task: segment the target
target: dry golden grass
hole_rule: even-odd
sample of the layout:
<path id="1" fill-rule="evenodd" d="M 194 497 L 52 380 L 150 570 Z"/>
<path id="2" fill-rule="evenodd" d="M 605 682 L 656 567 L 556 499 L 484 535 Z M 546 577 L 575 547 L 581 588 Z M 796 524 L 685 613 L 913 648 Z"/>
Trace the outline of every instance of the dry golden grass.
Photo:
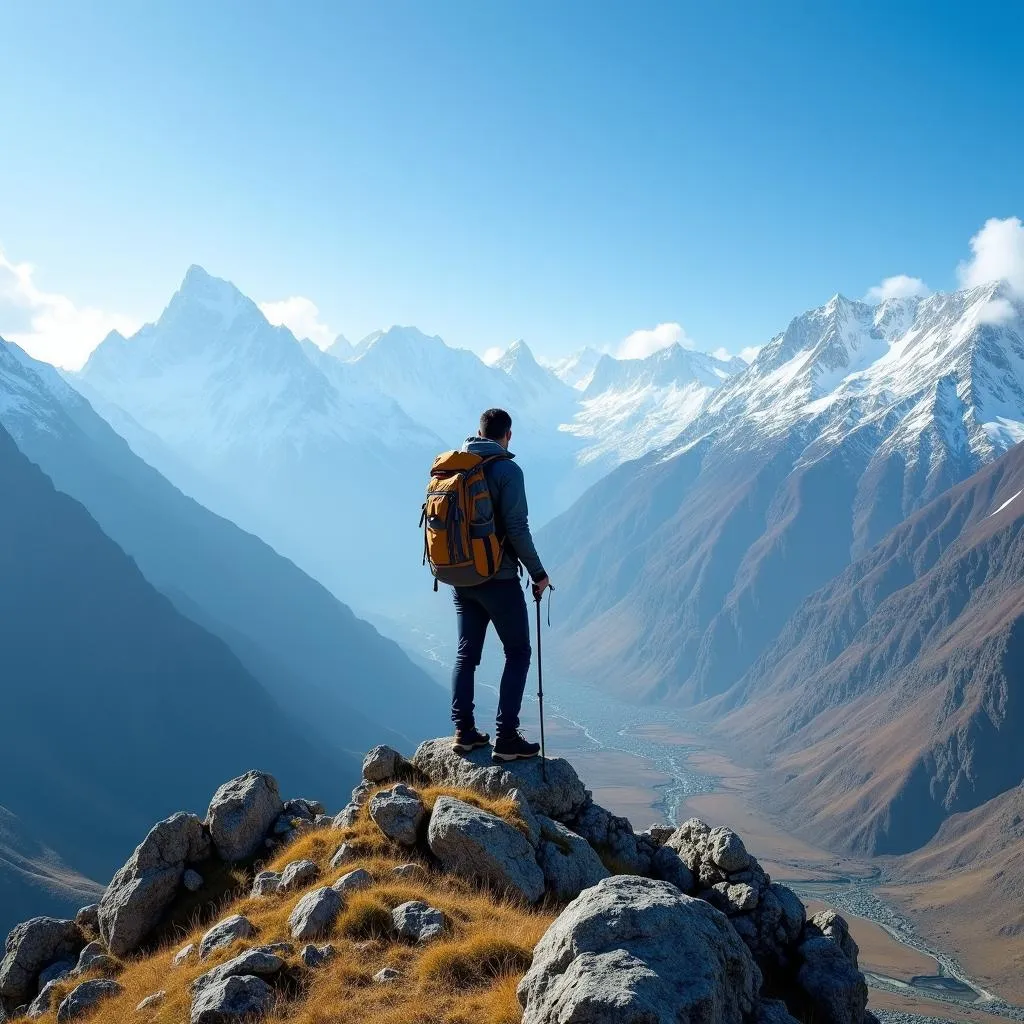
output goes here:
<path id="1" fill-rule="evenodd" d="M 282 998 L 271 1020 L 295 1024 L 513 1024 L 522 1018 L 515 991 L 535 945 L 555 915 L 485 891 L 454 876 L 431 871 L 418 878 L 396 878 L 392 870 L 400 864 L 423 860 L 416 852 L 389 842 L 364 812 L 350 829 L 314 831 L 301 836 L 265 866 L 276 871 L 295 859 L 311 859 L 322 869 L 320 878 L 305 889 L 261 899 L 243 895 L 233 900 L 226 898 L 213 920 L 232 913 L 244 914 L 258 929 L 257 938 L 215 951 L 202 964 L 195 959 L 173 968 L 173 953 L 188 943 L 198 941 L 213 921 L 193 919 L 176 940 L 143 957 L 126 961 L 118 979 L 125 992 L 104 1003 L 92 1020 L 108 1024 L 181 1024 L 188 1019 L 193 979 L 252 945 L 291 940 L 286 921 L 304 892 L 329 884 L 356 868 L 365 868 L 374 878 L 374 886 L 350 896 L 331 933 L 316 941 L 335 944 L 339 955 L 322 968 L 302 973 L 306 989 L 290 999 Z M 450 925 L 444 938 L 422 947 L 392 940 L 384 926 L 393 908 L 408 900 L 422 900 L 444 911 Z M 447 793 L 500 815 L 523 829 L 511 800 L 489 800 L 455 789 L 431 788 L 420 791 L 427 805 Z M 340 869 L 330 869 L 330 859 L 342 841 L 351 844 L 359 855 Z M 159 990 L 167 994 L 160 1007 L 141 1015 L 134 1010 L 140 1001 Z M 373 983 L 373 976 L 384 967 L 397 968 L 403 976 L 387 986 Z M 287 959 L 296 967 L 302 943 L 296 943 L 296 955 Z M 52 1012 L 39 1020 L 53 1023 L 58 999 Z"/>

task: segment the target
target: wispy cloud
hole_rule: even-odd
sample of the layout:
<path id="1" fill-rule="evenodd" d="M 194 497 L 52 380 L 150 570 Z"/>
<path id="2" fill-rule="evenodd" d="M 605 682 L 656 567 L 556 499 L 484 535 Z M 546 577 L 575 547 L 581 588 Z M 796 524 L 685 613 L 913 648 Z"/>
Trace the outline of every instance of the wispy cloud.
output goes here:
<path id="1" fill-rule="evenodd" d="M 322 319 L 318 306 L 309 298 L 302 296 L 293 296 L 282 300 L 260 303 L 259 308 L 270 323 L 287 327 L 299 339 L 309 339 L 321 349 L 325 349 L 335 340 L 336 334 Z"/>
<path id="2" fill-rule="evenodd" d="M 494 365 L 501 357 L 504 354 L 505 350 L 499 346 L 493 346 L 486 349 L 481 358 L 486 365 Z"/>
<path id="3" fill-rule="evenodd" d="M 1006 281 L 1017 294 L 1024 295 L 1024 225 L 1017 216 L 1003 219 L 990 218 L 970 242 L 972 253 L 971 259 L 960 264 L 958 272 L 961 283 L 964 287 L 972 287 L 998 280 Z"/>
<path id="4" fill-rule="evenodd" d="M 694 349 L 695 345 L 682 326 L 675 322 L 658 324 L 655 328 L 635 331 L 620 343 L 613 353 L 617 358 L 626 359 L 645 358 L 662 349 L 678 344 L 685 348 Z"/>
<path id="5" fill-rule="evenodd" d="M 0 336 L 17 344 L 33 357 L 67 369 L 79 369 L 93 350 L 113 329 L 125 334 L 134 333 L 140 325 L 138 320 L 130 316 L 77 305 L 67 296 L 42 290 L 34 281 L 35 269 L 30 263 L 13 263 L 0 248 Z"/>
<path id="6" fill-rule="evenodd" d="M 885 278 L 881 283 L 870 288 L 865 297 L 867 302 L 878 303 L 890 299 L 925 297 L 931 294 L 931 290 L 921 278 L 900 274 Z"/>

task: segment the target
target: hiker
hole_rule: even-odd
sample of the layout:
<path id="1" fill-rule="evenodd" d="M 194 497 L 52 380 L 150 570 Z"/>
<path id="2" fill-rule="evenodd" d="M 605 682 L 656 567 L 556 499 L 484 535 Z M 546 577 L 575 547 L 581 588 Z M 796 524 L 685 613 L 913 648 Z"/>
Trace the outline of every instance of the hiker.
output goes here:
<path id="1" fill-rule="evenodd" d="M 523 472 L 508 449 L 512 438 L 512 417 L 503 409 L 490 409 L 481 414 L 479 435 L 467 439 L 460 452 L 443 453 L 435 462 L 423 514 L 425 529 L 424 562 L 428 561 L 436 579 L 452 585 L 458 628 L 458 646 L 452 677 L 452 718 L 455 725 L 454 750 L 463 754 L 488 745 L 491 737 L 476 728 L 474 717 L 475 672 L 480 662 L 488 625 L 492 623 L 504 649 L 505 664 L 500 683 L 492 761 L 503 762 L 536 757 L 542 746 L 527 740 L 519 731 L 519 716 L 531 660 L 528 610 L 520 580 L 521 564 L 529 574 L 537 602 L 550 584 L 531 537 Z"/>

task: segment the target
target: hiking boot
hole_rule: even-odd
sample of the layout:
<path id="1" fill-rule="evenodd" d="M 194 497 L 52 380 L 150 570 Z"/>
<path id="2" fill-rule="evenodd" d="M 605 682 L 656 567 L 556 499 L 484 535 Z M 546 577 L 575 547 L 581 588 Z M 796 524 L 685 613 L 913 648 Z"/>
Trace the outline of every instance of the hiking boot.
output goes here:
<path id="1" fill-rule="evenodd" d="M 529 742 L 521 733 L 517 732 L 510 737 L 497 737 L 492 754 L 492 761 L 505 762 L 536 757 L 540 752 L 540 744 Z"/>
<path id="2" fill-rule="evenodd" d="M 457 753 L 468 753 L 479 748 L 486 747 L 490 742 L 489 734 L 480 732 L 474 725 L 466 729 L 457 729 L 452 746 L 452 750 Z"/>

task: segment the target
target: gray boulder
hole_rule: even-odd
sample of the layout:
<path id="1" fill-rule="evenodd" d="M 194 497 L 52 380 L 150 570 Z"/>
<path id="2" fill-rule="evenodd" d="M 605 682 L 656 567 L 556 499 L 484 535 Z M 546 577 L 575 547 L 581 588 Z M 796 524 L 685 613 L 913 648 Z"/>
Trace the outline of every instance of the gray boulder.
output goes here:
<path id="1" fill-rule="evenodd" d="M 747 868 L 750 863 L 750 857 L 741 838 L 732 829 L 725 827 L 717 827 L 711 830 L 707 838 L 708 856 L 715 865 L 727 873 L 739 872 Z"/>
<path id="2" fill-rule="evenodd" d="M 396 866 L 392 869 L 392 873 L 396 878 L 403 879 L 423 879 L 427 878 L 429 873 L 423 865 L 418 863 L 407 863 Z"/>
<path id="3" fill-rule="evenodd" d="M 862 1024 L 868 997 L 866 980 L 838 943 L 822 935 L 813 935 L 803 941 L 798 948 L 800 966 L 797 973 L 797 982 L 802 1000 L 809 1010 L 807 1016 L 817 1024 Z"/>
<path id="4" fill-rule="evenodd" d="M 408 769 L 408 763 L 402 755 L 391 747 L 384 745 L 379 745 L 370 750 L 365 757 L 362 764 L 362 778 L 368 782 L 378 784 L 398 779 L 402 773 Z"/>
<path id="5" fill-rule="evenodd" d="M 263 979 L 252 976 L 232 976 L 203 988 L 193 999 L 190 1014 L 190 1024 L 234 1024 L 257 1021 L 266 1017 L 272 1011 L 275 1001 L 274 991 Z"/>
<path id="6" fill-rule="evenodd" d="M 518 894 L 531 903 L 540 899 L 544 892 L 545 879 L 529 840 L 517 829 L 497 816 L 450 796 L 441 796 L 435 802 L 428 829 L 428 845 L 445 870 L 507 892 Z"/>
<path id="7" fill-rule="evenodd" d="M 51 1010 L 59 987 L 59 979 L 53 979 L 42 985 L 39 994 L 29 1005 L 25 1015 L 33 1019 L 43 1016 Z"/>
<path id="8" fill-rule="evenodd" d="M 511 791 L 508 796 L 516 805 L 517 813 L 526 829 L 526 835 L 531 844 L 536 848 L 540 841 L 540 823 L 527 798 L 518 788 Z"/>
<path id="9" fill-rule="evenodd" d="M 628 819 L 614 814 L 589 800 L 574 819 L 568 823 L 574 832 L 586 839 L 598 852 L 604 861 L 620 873 L 649 875 L 653 849 L 638 841 Z"/>
<path id="10" fill-rule="evenodd" d="M 161 990 L 146 997 L 137 1004 L 135 1012 L 141 1014 L 158 1008 L 166 999 L 166 991 Z"/>
<path id="11" fill-rule="evenodd" d="M 385 836 L 407 846 L 414 846 L 417 840 L 419 828 L 426 815 L 426 808 L 418 794 L 407 786 L 399 783 L 376 794 L 371 800 L 369 806 L 370 817 Z"/>
<path id="12" fill-rule="evenodd" d="M 331 929 L 344 904 L 342 897 L 330 887 L 322 887 L 304 895 L 294 909 L 288 920 L 291 937 L 299 941 L 306 941 L 318 938 Z"/>
<path id="13" fill-rule="evenodd" d="M 71 974 L 76 968 L 76 961 L 62 960 L 51 964 L 40 972 L 38 980 L 38 987 L 41 992 L 44 987 L 51 982 L 59 980 Z"/>
<path id="14" fill-rule="evenodd" d="M 267 870 L 259 872 L 254 878 L 250 896 L 262 898 L 276 894 L 279 890 L 282 879 L 282 873 Z"/>
<path id="15" fill-rule="evenodd" d="M 99 942 L 94 941 L 87 944 L 81 951 L 75 969 L 78 973 L 83 973 L 91 969 L 100 968 L 105 965 L 105 961 L 110 959 L 104 946 Z"/>
<path id="16" fill-rule="evenodd" d="M 354 803 L 350 803 L 332 819 L 332 827 L 336 829 L 345 829 L 349 828 L 354 824 L 358 817 L 361 809 L 360 805 Z"/>
<path id="17" fill-rule="evenodd" d="M 223 919 L 217 923 L 206 932 L 199 943 L 199 953 L 200 959 L 204 959 L 216 949 L 228 946 L 236 941 L 254 937 L 256 933 L 256 928 L 246 917 L 236 914 Z"/>
<path id="18" fill-rule="evenodd" d="M 171 964 L 177 967 L 193 958 L 196 952 L 196 943 L 190 943 L 177 951 L 174 956 Z"/>
<path id="19" fill-rule="evenodd" d="M 303 859 L 291 862 L 286 866 L 282 873 L 279 885 L 279 891 L 286 892 L 304 888 L 316 880 L 320 874 L 319 868 L 315 862 L 307 859 Z"/>
<path id="20" fill-rule="evenodd" d="M 358 853 L 354 846 L 348 843 L 342 843 L 335 852 L 330 863 L 330 867 L 335 870 L 345 865 L 358 858 Z"/>
<path id="21" fill-rule="evenodd" d="M 444 914 L 439 910 L 421 901 L 409 901 L 395 908 L 392 912 L 392 919 L 395 932 L 399 937 L 413 942 L 424 943 L 439 937 L 443 934 L 446 922 Z"/>
<path id="22" fill-rule="evenodd" d="M 44 968 L 58 961 L 76 959 L 87 940 L 75 922 L 47 917 L 37 917 L 16 926 L 7 936 L 3 958 L 0 962 L 0 997 L 14 1006 L 26 1003 L 36 995 L 38 976 Z"/>
<path id="23" fill-rule="evenodd" d="M 726 917 L 704 901 L 691 898 L 669 883 L 626 875 L 606 878 L 577 897 L 552 924 L 535 949 L 532 966 L 519 985 L 518 996 L 524 1009 L 523 1024 L 565 1024 L 568 1020 L 596 1024 L 742 1024 L 755 1010 L 762 974 Z"/>
<path id="24" fill-rule="evenodd" d="M 308 944 L 301 950 L 300 957 L 305 967 L 309 969 L 315 969 L 325 965 L 335 958 L 338 952 L 335 946 L 331 944 L 326 944 L 319 946 Z"/>
<path id="25" fill-rule="evenodd" d="M 537 758 L 498 765 L 491 763 L 489 748 L 482 748 L 463 755 L 451 750 L 451 741 L 449 737 L 425 741 L 416 752 L 411 763 L 437 785 L 469 788 L 485 796 L 495 797 L 506 796 L 518 788 L 535 812 L 566 822 L 579 813 L 589 799 L 584 785 L 569 762 L 561 758 L 549 758 L 545 760 L 546 782 L 543 776 L 541 761 Z"/>
<path id="26" fill-rule="evenodd" d="M 373 981 L 378 984 L 390 984 L 395 982 L 400 979 L 401 973 L 396 969 L 389 967 L 384 967 L 373 976 Z"/>
<path id="27" fill-rule="evenodd" d="M 257 976 L 265 978 L 273 978 L 284 968 L 285 963 L 281 956 L 265 947 L 258 947 L 246 951 L 226 962 L 197 977 L 192 983 L 192 992 L 196 993 L 209 986 L 218 984 L 231 976 Z"/>
<path id="28" fill-rule="evenodd" d="M 187 863 L 203 860 L 210 853 L 210 843 L 199 817 L 180 811 L 154 826 L 109 884 L 99 904 L 98 917 L 100 934 L 110 953 L 119 957 L 135 951 L 160 922 L 179 891 Z"/>
<path id="29" fill-rule="evenodd" d="M 350 804 L 360 808 L 367 802 L 375 787 L 366 781 L 362 781 L 352 790 Z"/>
<path id="30" fill-rule="evenodd" d="M 264 836 L 284 809 L 277 782 L 271 775 L 256 771 L 251 771 L 226 783 L 215 792 L 209 807 L 206 821 L 214 846 L 223 860 L 230 862 L 242 861 L 252 856 L 263 847 Z"/>
<path id="31" fill-rule="evenodd" d="M 815 914 L 806 924 L 804 932 L 805 938 L 821 936 L 836 944 L 855 967 L 859 964 L 859 949 L 857 944 L 850 933 L 848 924 L 844 918 L 833 910 L 829 909 Z"/>
<path id="32" fill-rule="evenodd" d="M 693 874 L 683 861 L 677 851 L 665 845 L 660 845 L 656 850 L 651 859 L 650 875 L 656 879 L 672 883 L 683 892 L 692 893 L 695 888 L 695 880 Z"/>
<path id="33" fill-rule="evenodd" d="M 645 838 L 656 847 L 663 847 L 675 831 L 675 827 L 671 825 L 656 823 L 649 826 L 645 829 L 637 833 L 638 837 Z"/>
<path id="34" fill-rule="evenodd" d="M 568 827 L 545 816 L 538 816 L 542 836 L 537 849 L 537 861 L 544 875 L 546 891 L 560 900 L 572 900 L 582 892 L 610 874 L 597 854 L 586 840 L 572 832 Z"/>
<path id="35" fill-rule="evenodd" d="M 58 1024 L 73 1020 L 90 1012 L 105 1000 L 120 994 L 124 990 L 118 982 L 107 979 L 98 979 L 82 983 L 72 990 L 60 1003 L 57 1013 Z"/>
<path id="36" fill-rule="evenodd" d="M 360 868 L 347 873 L 333 883 L 331 888 L 340 895 L 344 896 L 368 887 L 373 884 L 373 879 L 369 872 Z"/>
<path id="37" fill-rule="evenodd" d="M 81 908 L 77 913 L 75 919 L 75 923 L 84 930 L 98 932 L 99 928 L 99 903 L 94 903 Z"/>
<path id="38" fill-rule="evenodd" d="M 294 798 L 284 802 L 283 809 L 286 814 L 313 822 L 320 816 L 324 816 L 325 808 L 320 801 L 303 798 Z"/>

